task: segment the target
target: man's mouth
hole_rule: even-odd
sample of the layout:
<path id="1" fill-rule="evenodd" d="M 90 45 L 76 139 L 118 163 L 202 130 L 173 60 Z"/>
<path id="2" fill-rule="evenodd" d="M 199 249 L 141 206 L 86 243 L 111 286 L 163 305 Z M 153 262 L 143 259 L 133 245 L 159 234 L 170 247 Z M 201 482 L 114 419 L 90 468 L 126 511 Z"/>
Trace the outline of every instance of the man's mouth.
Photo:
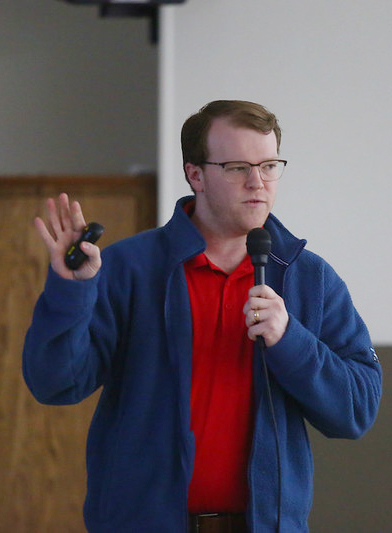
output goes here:
<path id="1" fill-rule="evenodd" d="M 248 199 L 250 200 L 246 200 L 244 203 L 252 205 L 256 205 L 260 204 L 265 203 L 265 201 L 260 199 Z"/>

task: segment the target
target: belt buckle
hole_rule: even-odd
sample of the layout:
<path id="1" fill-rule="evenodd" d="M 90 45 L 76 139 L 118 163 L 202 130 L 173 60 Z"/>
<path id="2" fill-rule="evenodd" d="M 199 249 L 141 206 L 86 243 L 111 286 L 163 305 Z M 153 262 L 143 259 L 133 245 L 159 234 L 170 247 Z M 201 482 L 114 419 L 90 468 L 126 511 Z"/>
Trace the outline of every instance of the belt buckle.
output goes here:
<path id="1" fill-rule="evenodd" d="M 199 522 L 199 518 L 205 518 L 214 517 L 218 517 L 219 515 L 219 513 L 201 513 L 196 515 L 196 528 L 198 532 L 201 526 L 201 525 Z"/>

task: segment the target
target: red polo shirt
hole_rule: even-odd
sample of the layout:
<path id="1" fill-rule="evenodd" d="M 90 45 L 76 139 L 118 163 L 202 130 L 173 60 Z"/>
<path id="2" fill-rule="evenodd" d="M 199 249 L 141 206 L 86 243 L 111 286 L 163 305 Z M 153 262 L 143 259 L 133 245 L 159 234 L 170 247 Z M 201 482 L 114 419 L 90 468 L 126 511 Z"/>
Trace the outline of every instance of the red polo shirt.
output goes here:
<path id="1" fill-rule="evenodd" d="M 253 343 L 248 337 L 242 310 L 248 296 L 248 290 L 254 285 L 253 269 L 248 255 L 230 276 L 211 262 L 202 254 L 185 264 L 185 269 L 190 296 L 193 324 L 193 355 L 191 405 L 191 428 L 194 432 L 196 441 L 196 451 L 194 471 L 189 490 L 188 509 L 192 513 L 213 511 L 224 512 L 245 512 L 248 500 L 247 467 L 251 444 L 254 416 L 252 366 Z"/>

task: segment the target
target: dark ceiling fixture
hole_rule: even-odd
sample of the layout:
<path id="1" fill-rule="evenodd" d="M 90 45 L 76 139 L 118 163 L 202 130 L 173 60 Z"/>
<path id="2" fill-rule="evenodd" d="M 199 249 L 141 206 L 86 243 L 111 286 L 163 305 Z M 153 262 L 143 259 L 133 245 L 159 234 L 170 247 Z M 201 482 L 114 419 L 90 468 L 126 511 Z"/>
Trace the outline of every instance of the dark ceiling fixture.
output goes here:
<path id="1" fill-rule="evenodd" d="M 121 0 L 60 0 L 64 2 L 76 5 L 97 5 L 100 17 L 146 17 L 150 19 L 150 41 L 155 44 L 158 42 L 158 36 L 159 32 L 158 23 L 158 10 L 160 5 L 180 4 L 185 2 L 187 0 L 147 0 L 143 1 Z"/>

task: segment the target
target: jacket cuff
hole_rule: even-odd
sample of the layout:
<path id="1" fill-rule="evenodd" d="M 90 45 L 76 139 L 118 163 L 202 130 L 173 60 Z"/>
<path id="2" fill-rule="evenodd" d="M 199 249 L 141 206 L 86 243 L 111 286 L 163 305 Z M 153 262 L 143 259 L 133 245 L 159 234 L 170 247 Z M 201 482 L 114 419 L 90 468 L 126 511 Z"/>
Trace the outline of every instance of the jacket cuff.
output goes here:
<path id="1" fill-rule="evenodd" d="M 87 280 L 68 280 L 61 277 L 49 266 L 44 292 L 44 297 L 49 308 L 53 310 L 60 309 L 64 312 L 73 311 L 77 308 L 82 308 L 89 307 L 95 303 L 97 296 L 97 287 L 100 276 L 100 270 L 94 277 Z"/>
<path id="2" fill-rule="evenodd" d="M 289 320 L 287 328 L 281 340 L 273 346 L 267 348 L 267 363 L 269 368 L 276 376 L 294 374 L 303 370 L 309 363 L 309 353 L 313 358 L 315 353 L 314 346 L 316 340 L 313 334 L 302 325 L 293 315 L 289 314 Z"/>

